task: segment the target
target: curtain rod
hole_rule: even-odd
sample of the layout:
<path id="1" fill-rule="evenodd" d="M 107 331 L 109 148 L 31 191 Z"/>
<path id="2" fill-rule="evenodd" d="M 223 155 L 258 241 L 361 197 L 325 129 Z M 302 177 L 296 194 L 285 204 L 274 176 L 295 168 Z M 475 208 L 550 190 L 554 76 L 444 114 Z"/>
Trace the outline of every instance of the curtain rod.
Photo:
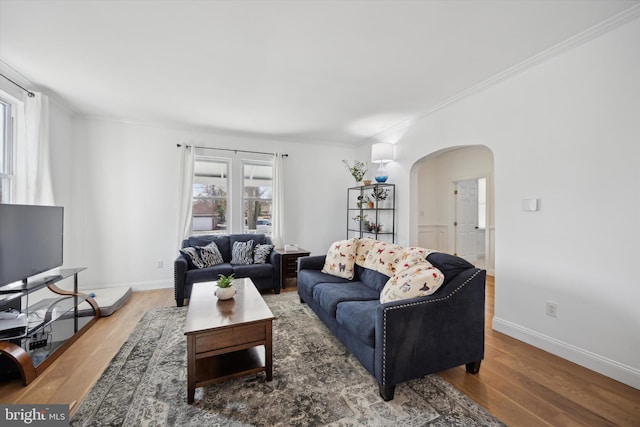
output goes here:
<path id="1" fill-rule="evenodd" d="M 11 79 L 4 75 L 5 74 L 0 73 L 0 77 L 1 76 L 21 89 L 26 92 L 29 97 L 34 97 L 35 95 L 33 92 L 25 88 Z"/>
<path id="2" fill-rule="evenodd" d="M 244 150 L 232 149 L 218 148 L 208 147 L 198 146 L 194 146 L 195 148 L 202 149 L 206 149 L 224 151 L 229 151 L 237 153 L 239 152 L 243 153 L 262 154 L 269 155 L 273 155 L 277 153 L 265 152 L 254 151 Z M 284 157 L 288 157 L 288 154 L 283 154 L 280 156 Z M 177 144 L 176 143 L 177 147 L 182 147 L 182 145 L 181 144 Z M 186 145 L 187 148 L 190 145 Z"/>

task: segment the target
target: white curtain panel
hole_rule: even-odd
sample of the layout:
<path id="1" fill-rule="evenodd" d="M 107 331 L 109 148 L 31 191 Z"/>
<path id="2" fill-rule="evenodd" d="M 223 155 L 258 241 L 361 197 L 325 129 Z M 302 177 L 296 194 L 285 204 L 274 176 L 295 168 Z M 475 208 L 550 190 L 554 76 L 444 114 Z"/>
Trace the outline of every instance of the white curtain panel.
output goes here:
<path id="1" fill-rule="evenodd" d="M 180 148 L 181 152 L 180 163 L 180 181 L 178 202 L 179 204 L 179 218 L 177 243 L 180 249 L 182 241 L 191 235 L 192 223 L 192 205 L 193 183 L 194 171 L 195 147 L 184 145 Z"/>
<path id="2" fill-rule="evenodd" d="M 49 125 L 49 112 L 48 97 L 36 92 L 34 97 L 24 97 L 24 128 L 17 131 L 16 192 L 15 202 L 21 204 L 54 205 L 55 201 L 51 177 Z"/>
<path id="3" fill-rule="evenodd" d="M 283 248 L 285 241 L 285 231 L 284 226 L 285 222 L 284 215 L 284 163 L 283 156 L 279 153 L 274 153 L 273 170 L 273 197 L 272 240 L 276 248 Z"/>

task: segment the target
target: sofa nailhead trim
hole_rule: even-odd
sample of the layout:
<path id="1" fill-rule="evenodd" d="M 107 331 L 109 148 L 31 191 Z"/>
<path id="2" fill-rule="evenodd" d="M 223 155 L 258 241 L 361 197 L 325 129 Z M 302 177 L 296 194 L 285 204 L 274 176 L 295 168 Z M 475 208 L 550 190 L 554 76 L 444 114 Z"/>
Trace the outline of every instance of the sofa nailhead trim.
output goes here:
<path id="1" fill-rule="evenodd" d="M 476 272 L 447 296 L 442 298 L 435 299 L 416 302 L 408 304 L 404 304 L 386 308 L 384 309 L 383 320 L 383 349 L 382 362 L 383 366 L 382 379 L 382 384 L 384 388 L 386 385 L 386 356 L 387 324 L 387 312 L 396 309 L 411 306 L 431 303 L 443 301 L 449 299 L 465 286 L 473 279 L 483 270 L 480 269 L 476 269 Z"/>

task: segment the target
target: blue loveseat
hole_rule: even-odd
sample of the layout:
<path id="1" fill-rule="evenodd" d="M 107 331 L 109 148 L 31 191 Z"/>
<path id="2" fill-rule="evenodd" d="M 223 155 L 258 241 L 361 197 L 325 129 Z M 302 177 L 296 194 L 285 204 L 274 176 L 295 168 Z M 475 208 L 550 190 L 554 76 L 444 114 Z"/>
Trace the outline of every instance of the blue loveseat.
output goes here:
<path id="1" fill-rule="evenodd" d="M 485 271 L 477 268 L 461 258 L 444 253 L 432 252 L 425 259 L 444 274 L 444 282 L 432 295 L 381 303 L 380 294 L 390 277 L 377 271 L 355 264 L 354 278 L 350 280 L 322 273 L 326 255 L 299 258 L 297 285 L 300 301 L 306 303 L 352 353 L 378 382 L 380 395 L 386 401 L 393 399 L 395 387 L 399 383 L 465 364 L 467 372 L 478 373 L 484 354 Z"/>
<path id="2" fill-rule="evenodd" d="M 232 258 L 231 251 L 235 242 L 244 242 L 254 240 L 254 246 L 260 244 L 272 244 L 271 239 L 263 234 L 231 234 L 229 235 L 212 235 L 192 236 L 182 242 L 182 248 L 204 246 L 214 241 L 222 256 L 224 263 L 204 268 L 196 268 L 189 263 L 186 256 L 181 253 L 174 262 L 174 290 L 177 307 L 183 306 L 185 298 L 189 298 L 194 283 L 217 280 L 220 274 L 224 275 L 235 274 L 235 278 L 251 278 L 257 289 L 262 291 L 273 289 L 276 294 L 280 293 L 281 255 L 273 249 L 264 264 L 230 264 Z"/>

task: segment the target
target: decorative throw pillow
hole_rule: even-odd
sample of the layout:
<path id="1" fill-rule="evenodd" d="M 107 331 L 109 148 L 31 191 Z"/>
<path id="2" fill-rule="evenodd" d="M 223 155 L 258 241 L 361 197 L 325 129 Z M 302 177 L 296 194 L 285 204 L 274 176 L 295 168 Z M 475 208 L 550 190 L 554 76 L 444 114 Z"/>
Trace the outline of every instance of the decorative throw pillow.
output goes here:
<path id="1" fill-rule="evenodd" d="M 397 271 L 414 266 L 414 265 L 425 262 L 426 256 L 435 251 L 427 249 L 420 247 L 408 247 L 403 250 L 400 257 L 400 262 L 396 267 Z"/>
<path id="2" fill-rule="evenodd" d="M 199 256 L 196 248 L 191 247 L 187 247 L 179 250 L 186 258 L 188 262 L 190 268 L 197 268 L 199 269 L 204 267 L 205 265 Z"/>
<path id="3" fill-rule="evenodd" d="M 234 242 L 232 249 L 232 255 L 231 264 L 253 264 L 253 250 L 254 240 L 248 240 L 250 241 L 242 242 L 238 241 Z"/>
<path id="4" fill-rule="evenodd" d="M 211 243 L 204 247 L 200 246 L 196 247 L 197 250 L 200 257 L 203 262 L 205 267 L 209 267 L 215 265 L 221 264 L 224 262 L 221 254 L 215 242 L 211 242 Z"/>
<path id="5" fill-rule="evenodd" d="M 428 262 L 423 262 L 401 271 L 393 275 L 385 285 L 380 295 L 380 302 L 383 303 L 430 295 L 434 293 L 441 286 L 444 281 L 444 276 L 442 272 Z"/>
<path id="6" fill-rule="evenodd" d="M 327 254 L 322 272 L 328 274 L 348 279 L 353 279 L 354 275 L 355 256 L 358 240 L 358 238 L 350 238 L 352 239 L 338 241 L 334 242 L 331 246 Z"/>
<path id="7" fill-rule="evenodd" d="M 386 242 L 381 242 L 377 241 L 371 248 L 364 262 L 364 267 L 377 271 L 390 277 L 397 271 L 397 268 L 400 263 L 404 247 L 397 244 Z"/>
<path id="8" fill-rule="evenodd" d="M 267 259 L 268 259 L 269 255 L 274 247 L 274 245 L 266 244 L 259 244 L 255 246 L 254 254 L 254 258 L 253 260 L 254 264 L 265 264 Z"/>
<path id="9" fill-rule="evenodd" d="M 360 238 L 356 248 L 356 264 L 363 267 L 365 266 L 364 264 L 367 257 L 373 247 L 378 241 L 374 239 L 370 238 Z"/>

